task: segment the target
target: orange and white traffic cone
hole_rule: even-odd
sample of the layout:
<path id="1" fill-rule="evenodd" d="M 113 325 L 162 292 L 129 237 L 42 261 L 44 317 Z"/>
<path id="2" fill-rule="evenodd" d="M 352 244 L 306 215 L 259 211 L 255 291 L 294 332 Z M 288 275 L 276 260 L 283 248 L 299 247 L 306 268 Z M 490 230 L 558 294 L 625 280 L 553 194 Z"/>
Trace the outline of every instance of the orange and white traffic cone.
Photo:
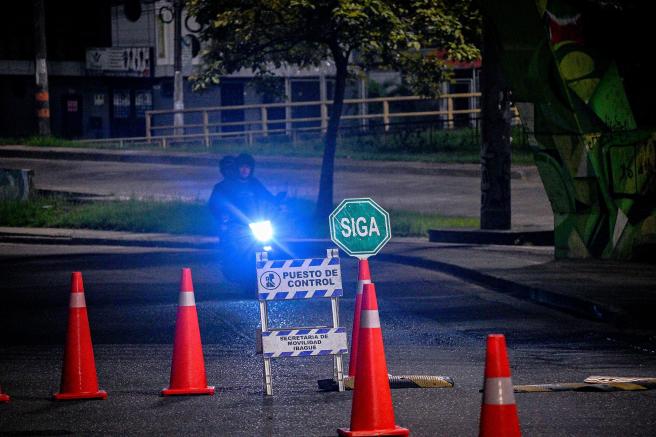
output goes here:
<path id="1" fill-rule="evenodd" d="M 350 429 L 338 429 L 338 435 L 343 436 L 409 436 L 409 430 L 395 425 L 395 421 L 384 350 L 382 334 L 379 318 L 377 302 L 374 283 L 363 285 L 362 305 L 358 343 L 357 370 L 357 376 L 355 380 L 352 405 Z"/>
<path id="2" fill-rule="evenodd" d="M 3 392 L 1 386 L 0 387 L 0 403 L 6 403 L 10 401 L 10 397 L 8 394 L 4 393 Z"/>
<path id="3" fill-rule="evenodd" d="M 371 284 L 371 277 L 368 260 L 366 259 L 360 259 L 358 265 L 358 280 L 353 321 L 351 351 L 349 361 L 349 377 L 355 377 L 356 373 L 356 369 L 360 323 L 360 318 L 363 288 L 364 284 Z"/>
<path id="4" fill-rule="evenodd" d="M 215 391 L 214 387 L 207 385 L 203 354 L 197 313 L 190 268 L 183 268 L 182 273 L 176 323 L 169 388 L 162 390 L 161 394 L 165 396 L 174 395 L 213 395 Z"/>
<path id="5" fill-rule="evenodd" d="M 99 389 L 96 370 L 85 299 L 83 281 L 81 272 L 72 272 L 67 337 L 64 355 L 64 362 L 61 380 L 60 391 L 54 395 L 54 400 L 107 399 L 107 393 Z"/>
<path id="6" fill-rule="evenodd" d="M 518 415 L 514 397 L 513 387 L 506 347 L 505 337 L 501 334 L 490 334 L 487 338 L 487 345 L 485 369 L 485 377 L 479 435 L 483 437 L 521 437 Z"/>

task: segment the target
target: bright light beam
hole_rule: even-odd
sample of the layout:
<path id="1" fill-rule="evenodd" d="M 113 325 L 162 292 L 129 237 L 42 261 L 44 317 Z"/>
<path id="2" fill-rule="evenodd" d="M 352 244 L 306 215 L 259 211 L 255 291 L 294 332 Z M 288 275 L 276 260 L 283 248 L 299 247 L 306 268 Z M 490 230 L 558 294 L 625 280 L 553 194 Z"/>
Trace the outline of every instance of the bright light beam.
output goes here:
<path id="1" fill-rule="evenodd" d="M 264 243 L 268 242 L 272 239 L 274 234 L 273 229 L 271 222 L 269 220 L 260 222 L 250 223 L 249 226 L 254 235 L 257 240 Z"/>

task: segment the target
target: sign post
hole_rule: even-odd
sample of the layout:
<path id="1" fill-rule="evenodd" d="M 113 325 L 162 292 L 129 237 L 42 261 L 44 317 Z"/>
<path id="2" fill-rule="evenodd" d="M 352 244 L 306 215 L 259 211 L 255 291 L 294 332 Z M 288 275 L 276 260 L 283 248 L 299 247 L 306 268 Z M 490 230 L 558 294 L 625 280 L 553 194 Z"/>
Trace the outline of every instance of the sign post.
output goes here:
<path id="1" fill-rule="evenodd" d="M 333 355 L 334 378 L 338 381 L 339 392 L 344 390 L 343 354 L 348 353 L 346 329 L 339 326 L 339 297 L 343 295 L 340 264 L 337 249 L 328 249 L 326 258 L 279 260 L 269 260 L 266 252 L 257 253 L 256 263 L 258 284 L 258 297 L 261 321 L 261 329 L 258 333 L 258 353 L 263 353 L 264 363 L 264 387 L 266 395 L 273 395 L 272 385 L 271 358 Z M 332 316 L 332 326 L 319 326 L 299 328 L 270 328 L 268 318 L 268 302 L 273 300 L 316 299 L 329 298 L 331 302 Z"/>
<path id="2" fill-rule="evenodd" d="M 377 254 L 391 238 L 391 229 L 389 215 L 386 211 L 370 198 L 355 198 L 351 199 L 344 199 L 331 214 L 329 220 L 331 240 L 349 255 L 362 259 L 366 259 L 370 256 Z"/>
<path id="3" fill-rule="evenodd" d="M 362 273 L 362 266 L 366 265 L 366 276 L 369 276 L 368 258 L 377 254 L 391 238 L 391 229 L 389 215 L 386 211 L 370 198 L 354 198 L 343 200 L 330 215 L 329 220 L 331 240 L 349 255 L 359 258 L 359 269 Z M 424 388 L 453 387 L 453 379 L 447 376 L 417 375 L 394 376 L 389 375 L 389 381 L 391 388 L 407 388 L 411 387 Z M 362 288 L 359 288 L 356 298 L 353 326 L 351 357 L 351 368 L 358 360 L 357 348 L 353 347 L 357 344 L 356 338 L 360 325 Z M 353 390 L 355 374 L 351 375 L 338 385 L 340 391 L 345 387 Z M 320 380 L 318 386 L 322 389 L 335 390 L 335 380 Z M 365 283 L 372 283 L 369 277 Z"/>
<path id="4" fill-rule="evenodd" d="M 351 348 L 349 368 L 349 378 L 355 377 L 358 359 L 358 350 L 361 314 L 362 310 L 362 296 L 364 283 L 372 283 L 369 271 L 368 257 L 377 253 L 391 237 L 389 214 L 370 198 L 344 199 L 331 214 L 329 220 L 331 239 L 348 254 L 359 258 L 358 265 L 358 288 L 356 293 L 351 341 Z"/>

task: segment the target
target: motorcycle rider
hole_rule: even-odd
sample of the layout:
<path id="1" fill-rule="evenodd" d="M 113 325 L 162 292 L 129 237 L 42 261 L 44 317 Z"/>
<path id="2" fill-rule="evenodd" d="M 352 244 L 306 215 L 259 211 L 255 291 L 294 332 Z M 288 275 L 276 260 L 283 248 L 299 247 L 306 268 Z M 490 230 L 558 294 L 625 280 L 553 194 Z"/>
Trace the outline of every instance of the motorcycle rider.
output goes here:
<path id="1" fill-rule="evenodd" d="M 224 251 L 221 263 L 223 273 L 228 280 L 240 283 L 246 292 L 256 290 L 254 264 L 254 248 L 249 223 L 271 218 L 267 215 L 279 208 L 279 198 L 270 193 L 254 175 L 255 161 L 251 155 L 243 153 L 236 157 L 228 156 L 222 158 L 219 165 L 223 180 L 214 186 L 208 205 L 211 212 L 219 224 L 219 242 Z"/>
<path id="2" fill-rule="evenodd" d="M 264 186 L 254 175 L 255 160 L 250 154 L 242 153 L 236 157 L 228 156 L 223 157 L 220 162 L 220 170 L 223 176 L 223 180 L 214 186 L 209 202 L 209 208 L 222 230 L 232 221 L 246 224 L 261 219 L 261 216 L 277 205 L 277 198 L 267 190 Z"/>

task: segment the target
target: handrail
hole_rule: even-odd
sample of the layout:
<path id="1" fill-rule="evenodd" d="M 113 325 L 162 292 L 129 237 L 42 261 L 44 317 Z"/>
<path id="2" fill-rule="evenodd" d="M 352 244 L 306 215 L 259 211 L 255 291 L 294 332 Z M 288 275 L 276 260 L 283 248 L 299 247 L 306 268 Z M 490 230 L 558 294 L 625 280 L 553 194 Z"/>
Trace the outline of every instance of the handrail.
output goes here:
<path id="1" fill-rule="evenodd" d="M 317 106 L 322 104 L 331 105 L 335 102 L 332 100 L 324 101 L 283 102 L 275 103 L 221 106 L 185 108 L 180 110 L 168 109 L 146 111 L 146 114 L 151 114 L 156 115 L 160 114 L 211 111 L 255 109 L 258 108 L 274 108 L 287 107 L 310 106 Z M 351 99 L 344 99 L 344 104 L 372 103 L 408 101 L 427 100 L 427 101 L 454 98 L 474 98 L 482 96 L 479 91 L 474 93 L 461 93 L 445 94 L 439 97 L 435 98 L 420 96 L 398 96 L 369 98 Z"/>
<path id="2" fill-rule="evenodd" d="M 106 142 L 119 142 L 120 146 L 127 142 L 144 141 L 148 143 L 156 143 L 165 147 L 173 141 L 183 141 L 187 139 L 201 139 L 208 148 L 214 138 L 234 137 L 245 138 L 250 144 L 256 137 L 283 134 L 290 135 L 294 142 L 298 133 L 313 131 L 323 133 L 327 130 L 329 109 L 334 102 L 330 100 L 323 101 L 289 102 L 188 108 L 179 110 L 151 110 L 145 112 L 146 135 L 142 137 L 95 140 L 84 140 L 89 143 Z M 476 99 L 480 97 L 480 92 L 446 94 L 433 98 L 418 96 L 403 96 L 347 99 L 343 100 L 345 109 L 352 105 L 358 105 L 356 114 L 345 112 L 342 116 L 342 120 L 360 120 L 360 129 L 368 130 L 373 127 L 369 122 L 378 120 L 376 126 L 381 127 L 386 131 L 400 120 L 421 117 L 437 117 L 446 129 L 453 129 L 456 115 L 469 115 L 471 120 L 473 116 L 481 112 L 477 100 L 467 102 L 467 109 L 455 109 L 454 102 L 460 99 Z M 432 101 L 437 103 L 439 109 L 419 110 L 404 112 L 394 112 L 396 102 Z M 157 122 L 161 117 L 170 116 L 171 123 L 175 119 L 174 114 L 192 115 L 196 114 L 192 122 L 180 126 L 173 124 Z M 299 107 L 315 107 L 319 109 L 317 116 L 294 117 L 291 110 Z M 221 121 L 221 115 L 231 111 L 244 111 L 244 120 L 234 121 Z M 268 109 L 285 108 L 284 118 L 272 119 Z M 317 126 L 307 126 L 308 123 L 317 123 Z M 513 107 L 515 119 L 519 116 Z M 227 127 L 235 130 L 226 131 Z"/>

